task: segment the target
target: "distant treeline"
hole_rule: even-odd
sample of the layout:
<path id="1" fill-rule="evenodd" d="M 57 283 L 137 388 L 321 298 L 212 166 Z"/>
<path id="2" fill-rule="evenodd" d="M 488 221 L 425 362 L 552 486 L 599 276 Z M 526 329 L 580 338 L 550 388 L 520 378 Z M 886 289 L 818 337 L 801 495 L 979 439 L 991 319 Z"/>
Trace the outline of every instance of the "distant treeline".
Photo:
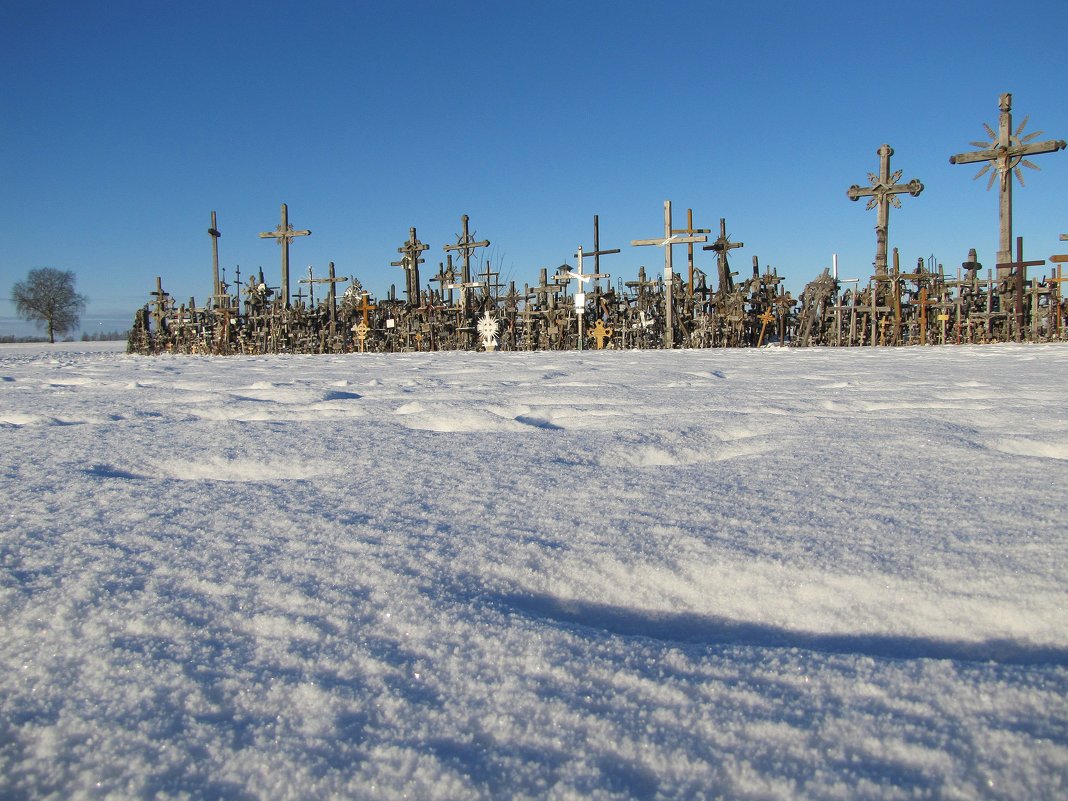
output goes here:
<path id="1" fill-rule="evenodd" d="M 83 333 L 80 340 L 84 342 L 97 341 L 123 341 L 128 339 L 129 331 L 115 331 L 105 332 Z M 36 335 L 26 336 L 0 335 L 0 344 L 29 343 L 39 343 L 48 342 L 47 337 Z M 61 341 L 69 343 L 76 340 L 69 336 Z"/>

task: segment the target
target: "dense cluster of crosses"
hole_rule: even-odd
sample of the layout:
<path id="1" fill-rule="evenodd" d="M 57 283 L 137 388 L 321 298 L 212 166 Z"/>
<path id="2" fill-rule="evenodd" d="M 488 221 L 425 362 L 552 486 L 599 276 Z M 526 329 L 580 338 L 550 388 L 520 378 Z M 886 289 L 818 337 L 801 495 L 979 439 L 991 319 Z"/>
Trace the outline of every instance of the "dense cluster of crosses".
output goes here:
<path id="1" fill-rule="evenodd" d="M 721 218 L 717 237 L 710 242 L 711 229 L 695 228 L 691 209 L 685 227 L 675 227 L 670 200 L 664 203 L 663 234 L 630 242 L 632 246 L 661 246 L 665 258 L 662 277 L 649 278 L 643 267 L 631 281 L 601 272 L 601 257 L 621 252 L 600 247 L 598 217 L 594 216 L 593 249 L 577 248 L 575 266 L 563 265 L 553 274 L 542 268 L 538 285 L 503 285 L 487 259 L 472 271 L 474 255 L 491 243 L 473 237 L 466 214 L 456 242 L 442 247 L 446 258 L 424 287 L 419 270 L 429 246 L 419 240 L 414 226 L 398 251 L 406 282 L 401 298 L 393 287 L 386 297 L 375 298 L 354 278 L 338 277 L 331 262 L 326 277 L 315 277 L 311 267 L 296 294 L 290 292 L 289 249 L 292 240 L 312 233 L 292 228 L 285 203 L 277 229 L 259 234 L 281 245 L 281 286 L 268 286 L 261 271 L 242 284 L 239 272 L 233 290 L 219 275 L 217 218 L 212 211 L 213 293 L 207 305 L 176 304 L 157 279 L 153 300 L 138 311 L 130 334 L 130 352 L 259 353 L 389 352 L 468 349 L 509 350 L 608 348 L 756 347 L 768 343 L 847 346 L 1050 340 L 1066 338 L 1061 268 L 1045 277 L 1028 276 L 1028 268 L 1045 265 L 1045 260 L 1025 261 L 1020 238 L 1012 254 L 1012 177 L 1022 180 L 1020 166 L 1038 168 L 1025 157 L 1065 149 L 1064 140 L 1033 141 L 1039 134 L 1022 135 L 1027 120 L 1013 131 L 1010 94 L 1001 95 L 999 132 L 986 125 L 990 141 L 972 143 L 981 149 L 951 157 L 951 163 L 984 163 L 977 177 L 990 172 L 990 186 L 999 178 L 999 248 L 996 265 L 984 274 L 973 249 L 953 276 L 921 259 L 911 273 L 901 269 L 896 248 L 888 255 L 889 206 L 900 208 L 899 194 L 920 195 L 925 187 L 916 179 L 900 184 L 901 171 L 890 172 L 891 146 L 879 147 L 879 174 L 869 173 L 870 187 L 850 186 L 848 198 L 868 197 L 868 209 L 877 208 L 875 271 L 865 286 L 824 270 L 795 300 L 775 271 L 753 260 L 752 276 L 739 280 L 728 259 L 743 244 L 730 239 Z M 694 261 L 696 244 L 715 254 L 714 282 Z M 674 271 L 673 248 L 686 245 L 687 269 L 681 276 Z M 1068 262 L 1068 256 L 1052 256 L 1051 262 Z"/>

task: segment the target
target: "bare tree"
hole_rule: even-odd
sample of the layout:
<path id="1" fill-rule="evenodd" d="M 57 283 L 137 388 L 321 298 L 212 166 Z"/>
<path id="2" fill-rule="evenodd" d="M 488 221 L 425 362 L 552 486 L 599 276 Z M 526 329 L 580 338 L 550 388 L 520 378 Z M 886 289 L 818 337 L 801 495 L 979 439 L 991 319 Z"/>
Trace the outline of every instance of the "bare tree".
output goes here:
<path id="1" fill-rule="evenodd" d="M 44 267 L 31 270 L 25 280 L 16 283 L 11 291 L 19 317 L 47 328 L 49 342 L 55 343 L 55 335 L 69 332 L 79 324 L 79 318 L 87 303 L 87 297 L 74 291 L 75 275 L 72 271 L 65 271 Z"/>

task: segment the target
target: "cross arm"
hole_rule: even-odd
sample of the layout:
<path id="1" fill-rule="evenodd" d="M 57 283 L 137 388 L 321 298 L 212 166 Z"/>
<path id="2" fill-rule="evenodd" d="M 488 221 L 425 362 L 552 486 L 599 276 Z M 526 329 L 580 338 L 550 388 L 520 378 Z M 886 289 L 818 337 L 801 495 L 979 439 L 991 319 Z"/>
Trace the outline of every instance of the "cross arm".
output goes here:
<path id="1" fill-rule="evenodd" d="M 996 160 L 1000 152 L 995 149 L 987 149 L 954 155 L 949 158 L 950 164 L 962 164 Z"/>

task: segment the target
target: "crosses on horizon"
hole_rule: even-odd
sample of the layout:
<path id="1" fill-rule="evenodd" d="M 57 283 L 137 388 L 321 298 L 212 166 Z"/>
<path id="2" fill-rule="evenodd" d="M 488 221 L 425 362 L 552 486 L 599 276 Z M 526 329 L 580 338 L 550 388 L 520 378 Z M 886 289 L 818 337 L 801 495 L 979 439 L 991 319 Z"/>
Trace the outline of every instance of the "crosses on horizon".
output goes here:
<path id="1" fill-rule="evenodd" d="M 288 309 L 290 300 L 289 283 L 289 243 L 294 237 L 311 235 L 311 230 L 294 230 L 293 226 L 289 224 L 287 204 L 281 203 L 281 222 L 274 231 L 258 233 L 260 238 L 275 238 L 281 247 L 281 265 L 282 274 L 281 288 L 283 305 Z"/>
<path id="2" fill-rule="evenodd" d="M 999 205 L 999 243 L 997 257 L 999 278 L 1009 274 L 1010 270 L 1001 266 L 1012 262 L 1012 176 L 1014 172 L 1023 187 L 1021 165 L 1036 170 L 1041 169 L 1028 160 L 1025 156 L 1054 152 L 1066 148 L 1065 140 L 1030 141 L 1041 135 L 1041 131 L 1022 135 L 1029 118 L 1025 117 L 1022 123 L 1013 132 L 1011 115 L 1012 103 L 1012 93 L 1005 93 L 999 96 L 999 128 L 996 134 L 990 126 L 983 123 L 990 142 L 978 141 L 969 143 L 981 150 L 950 156 L 950 164 L 958 164 L 987 162 L 973 178 L 977 179 L 992 169 L 987 188 L 992 186 L 995 178 L 1000 178 Z"/>
<path id="3" fill-rule="evenodd" d="M 880 174 L 868 173 L 871 188 L 862 188 L 854 183 L 847 191 L 847 196 L 854 201 L 862 197 L 869 197 L 866 209 L 878 208 L 876 229 L 877 241 L 876 257 L 874 263 L 876 275 L 887 275 L 888 213 L 890 205 L 901 209 L 900 201 L 897 195 L 907 193 L 915 197 L 923 191 L 924 187 L 920 180 L 914 179 L 905 184 L 898 183 L 903 173 L 902 169 L 890 174 L 890 158 L 895 152 L 888 144 L 884 144 L 875 152 L 880 158 Z"/>

